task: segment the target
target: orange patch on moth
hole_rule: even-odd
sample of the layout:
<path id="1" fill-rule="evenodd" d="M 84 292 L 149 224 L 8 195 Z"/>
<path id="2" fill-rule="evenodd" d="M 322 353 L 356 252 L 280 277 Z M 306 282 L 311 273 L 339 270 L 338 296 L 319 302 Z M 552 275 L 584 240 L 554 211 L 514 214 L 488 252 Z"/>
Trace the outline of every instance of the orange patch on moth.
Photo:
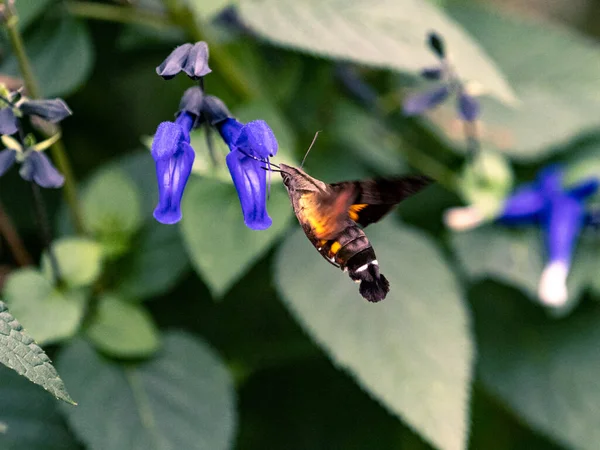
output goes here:
<path id="1" fill-rule="evenodd" d="M 333 256 L 334 255 L 340 250 L 341 246 L 341 244 L 337 241 L 333 243 L 330 248 L 330 252 Z"/>
<path id="2" fill-rule="evenodd" d="M 355 204 L 350 207 L 348 213 L 351 220 L 356 221 L 358 220 L 358 212 L 359 212 L 368 206 L 367 204 Z"/>

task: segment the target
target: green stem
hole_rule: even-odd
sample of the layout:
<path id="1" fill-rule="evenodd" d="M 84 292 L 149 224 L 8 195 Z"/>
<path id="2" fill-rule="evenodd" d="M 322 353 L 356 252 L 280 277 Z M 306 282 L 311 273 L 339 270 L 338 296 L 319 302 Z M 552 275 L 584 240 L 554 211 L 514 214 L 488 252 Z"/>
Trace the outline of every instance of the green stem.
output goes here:
<path id="1" fill-rule="evenodd" d="M 176 25 L 170 18 L 159 12 L 125 6 L 121 6 L 84 1 L 66 1 L 65 6 L 69 14 L 79 17 L 89 19 L 117 22 L 128 24 L 136 24 L 164 30 L 172 27 Z"/>
<path id="2" fill-rule="evenodd" d="M 245 101 L 250 100 L 258 96 L 257 89 L 248 82 L 248 78 L 240 68 L 236 61 L 223 46 L 218 43 L 211 33 L 207 26 L 199 27 L 200 20 L 186 4 L 181 0 L 162 0 L 165 7 L 172 21 L 180 26 L 194 41 L 205 41 L 208 45 L 210 49 L 210 59 L 219 73 L 227 82 L 232 90 Z"/>
<path id="3" fill-rule="evenodd" d="M 1 0 L 6 10 L 7 18 L 5 24 L 14 54 L 17 59 L 20 71 L 29 97 L 35 99 L 40 97 L 40 93 L 31 64 L 26 52 L 22 37 L 18 29 L 18 17 L 12 9 L 7 0 Z M 75 229 L 79 234 L 83 234 L 83 226 L 82 217 L 77 197 L 75 181 L 73 175 L 67 155 L 61 141 L 58 141 L 50 147 L 51 154 L 59 170 L 65 178 L 65 183 L 63 192 L 69 208 Z"/>

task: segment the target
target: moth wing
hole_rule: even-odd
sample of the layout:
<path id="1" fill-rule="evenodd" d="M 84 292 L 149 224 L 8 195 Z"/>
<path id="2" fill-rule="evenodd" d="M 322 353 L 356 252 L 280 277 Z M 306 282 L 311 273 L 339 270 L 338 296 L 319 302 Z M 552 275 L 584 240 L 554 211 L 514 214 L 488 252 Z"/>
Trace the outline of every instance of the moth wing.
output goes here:
<path id="1" fill-rule="evenodd" d="M 354 221 L 364 227 L 370 224 L 378 221 L 389 212 L 397 204 L 409 197 L 419 192 L 433 182 L 431 178 L 424 176 L 417 175 L 415 176 L 406 176 L 393 178 L 346 182 L 333 184 L 332 187 L 334 191 L 347 191 L 351 184 L 354 199 L 347 209 L 348 216 Z"/>
<path id="2" fill-rule="evenodd" d="M 300 206 L 303 210 L 304 217 L 306 218 L 315 237 L 321 240 L 329 240 L 333 239 L 345 228 L 344 224 L 348 218 L 348 212 L 356 197 L 356 192 L 353 186 L 352 189 L 334 190 L 319 194 L 310 194 L 302 196 L 300 200 Z"/>

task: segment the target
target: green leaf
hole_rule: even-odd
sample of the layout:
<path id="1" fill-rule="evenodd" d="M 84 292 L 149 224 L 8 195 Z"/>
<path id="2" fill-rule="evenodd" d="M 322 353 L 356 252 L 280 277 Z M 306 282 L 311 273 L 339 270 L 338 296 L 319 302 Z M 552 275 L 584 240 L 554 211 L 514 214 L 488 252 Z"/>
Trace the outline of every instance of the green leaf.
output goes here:
<path id="1" fill-rule="evenodd" d="M 274 223 L 269 229 L 258 231 L 249 229 L 245 226 L 238 197 L 234 186 L 213 180 L 193 177 L 189 182 L 182 204 L 183 218 L 181 224 L 181 230 L 188 253 L 194 267 L 206 283 L 215 297 L 220 297 L 266 252 L 287 228 L 292 214 L 292 207 L 283 186 L 277 185 L 273 187 L 268 205 L 268 212 Z"/>
<path id="2" fill-rule="evenodd" d="M 443 37 L 452 56 L 453 63 L 461 78 L 479 81 L 491 94 L 508 103 L 512 103 L 516 100 L 510 87 L 494 63 L 462 28 L 435 6 L 428 2 L 419 0 L 389 0 L 380 2 L 339 0 L 331 2 L 323 2 L 319 0 L 242 0 L 239 9 L 243 22 L 254 31 L 278 45 L 288 46 L 324 56 L 343 59 L 365 64 L 404 71 L 416 72 L 423 68 L 437 65 L 438 61 L 426 44 L 426 36 L 433 29 Z"/>
<path id="3" fill-rule="evenodd" d="M 83 217 L 85 226 L 102 244 L 108 255 L 115 256 L 122 254 L 128 249 L 132 236 L 140 227 L 142 223 L 142 214 L 140 200 L 137 186 L 122 171 L 114 170 L 105 170 L 98 173 L 87 185 L 82 196 Z"/>
<path id="4" fill-rule="evenodd" d="M 502 16 L 499 12 L 472 7 L 457 7 L 450 10 L 454 18 L 475 36 L 482 46 L 496 61 L 506 74 L 520 101 L 518 108 L 509 108 L 491 99 L 482 98 L 482 140 L 485 145 L 497 148 L 512 158 L 523 161 L 539 160 L 566 148 L 564 144 L 568 143 L 579 133 L 596 129 L 600 124 L 600 116 L 596 113 L 600 108 L 600 98 L 596 95 L 600 70 L 600 49 L 591 41 L 570 31 L 546 22 L 533 22 Z M 453 103 L 434 114 L 433 119 L 460 148 L 464 148 L 464 142 Z M 508 45 L 506 40 L 510 37 L 511 42 L 526 42 L 528 45 Z"/>
<path id="5" fill-rule="evenodd" d="M 25 46 L 44 97 L 65 96 L 74 92 L 88 77 L 91 73 L 94 56 L 93 46 L 87 28 L 84 23 L 64 15 L 58 20 L 45 20 L 29 34 L 26 37 Z M 9 75 L 18 76 L 19 72 L 16 58 L 11 54 L 0 66 L 0 71 Z"/>
<path id="6" fill-rule="evenodd" d="M 490 225 L 468 231 L 452 233 L 451 244 L 462 266 L 471 280 L 476 281 L 488 278 L 515 286 L 521 290 L 533 300 L 538 301 L 538 285 L 545 263 L 545 253 L 542 234 L 534 227 L 508 228 L 497 225 Z M 593 256 L 594 246 L 580 238 L 580 244 L 574 258 L 573 268 L 567 282 L 569 298 L 562 310 L 564 314 L 574 307 L 583 289 L 595 277 L 591 265 L 597 259 Z"/>
<path id="7" fill-rule="evenodd" d="M 353 156 L 360 159 L 373 169 L 385 175 L 397 175 L 407 169 L 399 153 L 399 149 L 402 144 L 399 138 L 382 124 L 377 118 L 358 107 L 347 101 L 340 101 L 335 109 L 332 124 L 332 129 L 326 131 L 335 134 L 339 144 L 351 152 Z"/>
<path id="8" fill-rule="evenodd" d="M 118 277 L 114 289 L 121 297 L 133 300 L 139 300 L 149 298 L 163 293 L 174 287 L 179 280 L 186 274 L 190 267 L 186 252 L 180 235 L 177 231 L 177 227 L 167 226 L 151 220 L 142 231 L 138 239 L 134 241 L 135 251 L 127 255 L 123 260 L 118 263 L 119 268 Z"/>
<path id="9" fill-rule="evenodd" d="M 8 310 L 6 304 L 0 300 L 0 362 L 20 375 L 24 376 L 32 382 L 41 386 L 57 398 L 69 403 L 74 404 L 62 381 L 45 352 L 23 330 L 21 326 Z M 6 382 L 3 377 L 3 384 Z"/>
<path id="10" fill-rule="evenodd" d="M 102 264 L 102 249 L 100 245 L 92 240 L 85 238 L 62 238 L 52 243 L 52 247 L 58 264 L 61 280 L 67 284 L 70 288 L 74 288 L 88 286 L 95 282 L 101 274 Z M 42 256 L 41 265 L 42 273 L 51 281 L 55 278 L 49 256 L 46 251 Z"/>
<path id="11" fill-rule="evenodd" d="M 215 16 L 225 8 L 233 4 L 233 0 L 192 0 L 188 3 L 190 7 L 198 17 L 205 21 L 211 19 Z"/>
<path id="12" fill-rule="evenodd" d="M 78 291 L 62 292 L 56 289 L 46 277 L 36 270 L 27 268 L 12 272 L 5 284 L 3 295 L 13 314 L 18 318 L 28 334 L 32 336 L 39 344 L 45 344 L 66 339 L 74 335 L 79 327 L 84 311 L 86 300 L 85 293 Z"/>
<path id="13" fill-rule="evenodd" d="M 467 439 L 469 395 L 473 354 L 468 315 L 456 280 L 444 262 L 442 255 L 423 234 L 387 222 L 368 228 L 370 239 L 376 251 L 382 272 L 390 281 L 391 291 L 383 302 L 374 305 L 361 298 L 356 285 L 343 273 L 330 267 L 314 249 L 301 230 L 297 230 L 279 249 L 276 261 L 276 283 L 285 303 L 309 333 L 330 356 L 335 364 L 349 371 L 360 385 L 392 412 L 400 417 L 438 449 L 464 449 Z"/>
<path id="14" fill-rule="evenodd" d="M 231 378 L 224 365 L 212 349 L 201 341 L 183 333 L 170 333 L 164 337 L 162 351 L 152 360 L 136 365 L 120 365 L 101 357 L 85 342 L 77 341 L 65 349 L 59 356 L 58 366 L 70 390 L 80 401 L 76 411 L 66 410 L 68 420 L 73 429 L 90 450 L 155 449 L 200 449 L 223 450 L 232 447 L 235 424 L 234 391 Z"/>
<path id="15" fill-rule="evenodd" d="M 68 429 L 58 407 L 58 402 L 41 389 L 13 371 L 0 365 L 0 397 L 2 401 L 2 409 L 0 413 L 0 421 L 5 424 L 5 428 L 0 431 L 0 449 L 5 450 L 82 450 L 80 446 Z"/>
<path id="16" fill-rule="evenodd" d="M 98 349 L 114 357 L 121 358 L 146 357 L 152 354 L 158 349 L 159 343 L 158 332 L 149 313 L 141 306 L 129 303 L 111 295 L 107 295 L 100 299 L 95 316 L 86 331 L 89 339 Z"/>
<path id="17" fill-rule="evenodd" d="M 529 425 L 556 439 L 567 447 L 581 449 L 596 449 L 600 438 L 600 411 L 598 407 L 600 399 L 598 344 L 600 340 L 600 308 L 596 305 L 588 305 L 566 319 L 557 321 L 549 319 L 530 305 L 526 298 L 509 289 L 486 282 L 473 291 L 473 297 L 479 353 L 478 370 L 483 384 Z"/>
<path id="18" fill-rule="evenodd" d="M 15 2 L 15 6 L 19 21 L 19 28 L 23 30 L 28 27 L 28 25 L 35 21 L 48 7 L 52 0 L 20 0 Z"/>

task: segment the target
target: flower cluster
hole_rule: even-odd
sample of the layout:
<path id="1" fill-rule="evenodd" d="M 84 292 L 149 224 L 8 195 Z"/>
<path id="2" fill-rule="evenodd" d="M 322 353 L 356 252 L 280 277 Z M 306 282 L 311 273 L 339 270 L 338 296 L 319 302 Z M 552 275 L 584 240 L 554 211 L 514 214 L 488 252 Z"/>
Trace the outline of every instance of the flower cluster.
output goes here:
<path id="1" fill-rule="evenodd" d="M 593 224 L 597 220 L 595 213 L 586 212 L 585 200 L 596 193 L 600 186 L 600 178 L 591 178 L 583 180 L 574 186 L 563 187 L 563 170 L 557 166 L 550 166 L 541 171 L 534 182 L 521 186 L 505 199 L 502 209 L 496 220 L 507 225 L 522 224 L 536 224 L 544 228 L 548 260 L 539 282 L 538 291 L 539 298 L 546 304 L 556 306 L 564 304 L 568 297 L 566 283 L 577 239 L 584 225 Z M 445 217 L 446 225 L 457 230 L 465 230 L 476 226 L 485 221 L 485 214 L 473 206 L 449 209 Z"/>
<path id="2" fill-rule="evenodd" d="M 19 173 L 23 179 L 34 182 L 44 188 L 58 188 L 64 184 L 64 178 L 43 151 L 47 148 L 57 139 L 58 135 L 36 144 L 32 136 L 25 134 L 23 120 L 25 118 L 42 120 L 52 123 L 58 123 L 72 113 L 63 100 L 59 99 L 43 100 L 31 100 L 17 92 L 9 92 L 2 86 L 0 98 L 0 132 L 5 149 L 0 152 L 0 176 L 4 175 L 15 162 L 22 164 Z"/>
<path id="3" fill-rule="evenodd" d="M 478 101 L 472 93 L 472 88 L 461 81 L 446 55 L 445 47 L 441 37 L 433 32 L 428 35 L 428 44 L 439 60 L 439 65 L 423 69 L 420 75 L 425 79 L 438 82 L 433 87 L 426 91 L 408 96 L 403 103 L 403 111 L 405 115 L 410 116 L 419 115 L 430 109 L 434 108 L 441 104 L 454 92 L 457 96 L 457 110 L 463 121 L 473 122 L 480 116 L 480 106 Z"/>
<path id="4" fill-rule="evenodd" d="M 264 167 L 272 156 L 276 154 L 278 147 L 275 137 L 266 122 L 259 120 L 243 124 L 233 118 L 225 104 L 217 97 L 205 94 L 203 87 L 203 77 L 211 72 L 208 63 L 208 46 L 204 41 L 193 44 L 185 44 L 175 49 L 157 69 L 157 73 L 165 79 L 170 79 L 184 71 L 192 80 L 199 80 L 199 85 L 186 90 L 182 98 L 174 122 L 164 122 L 159 125 L 152 144 L 152 155 L 155 161 L 159 192 L 159 200 L 153 216 L 161 223 L 170 224 L 178 222 L 182 216 L 180 205 L 184 190 L 192 170 L 195 154 L 190 144 L 190 132 L 201 126 L 216 129 L 230 149 L 226 162 L 238 194 L 246 226 L 255 230 L 267 229 L 272 223 L 266 209 L 266 173 Z"/>

